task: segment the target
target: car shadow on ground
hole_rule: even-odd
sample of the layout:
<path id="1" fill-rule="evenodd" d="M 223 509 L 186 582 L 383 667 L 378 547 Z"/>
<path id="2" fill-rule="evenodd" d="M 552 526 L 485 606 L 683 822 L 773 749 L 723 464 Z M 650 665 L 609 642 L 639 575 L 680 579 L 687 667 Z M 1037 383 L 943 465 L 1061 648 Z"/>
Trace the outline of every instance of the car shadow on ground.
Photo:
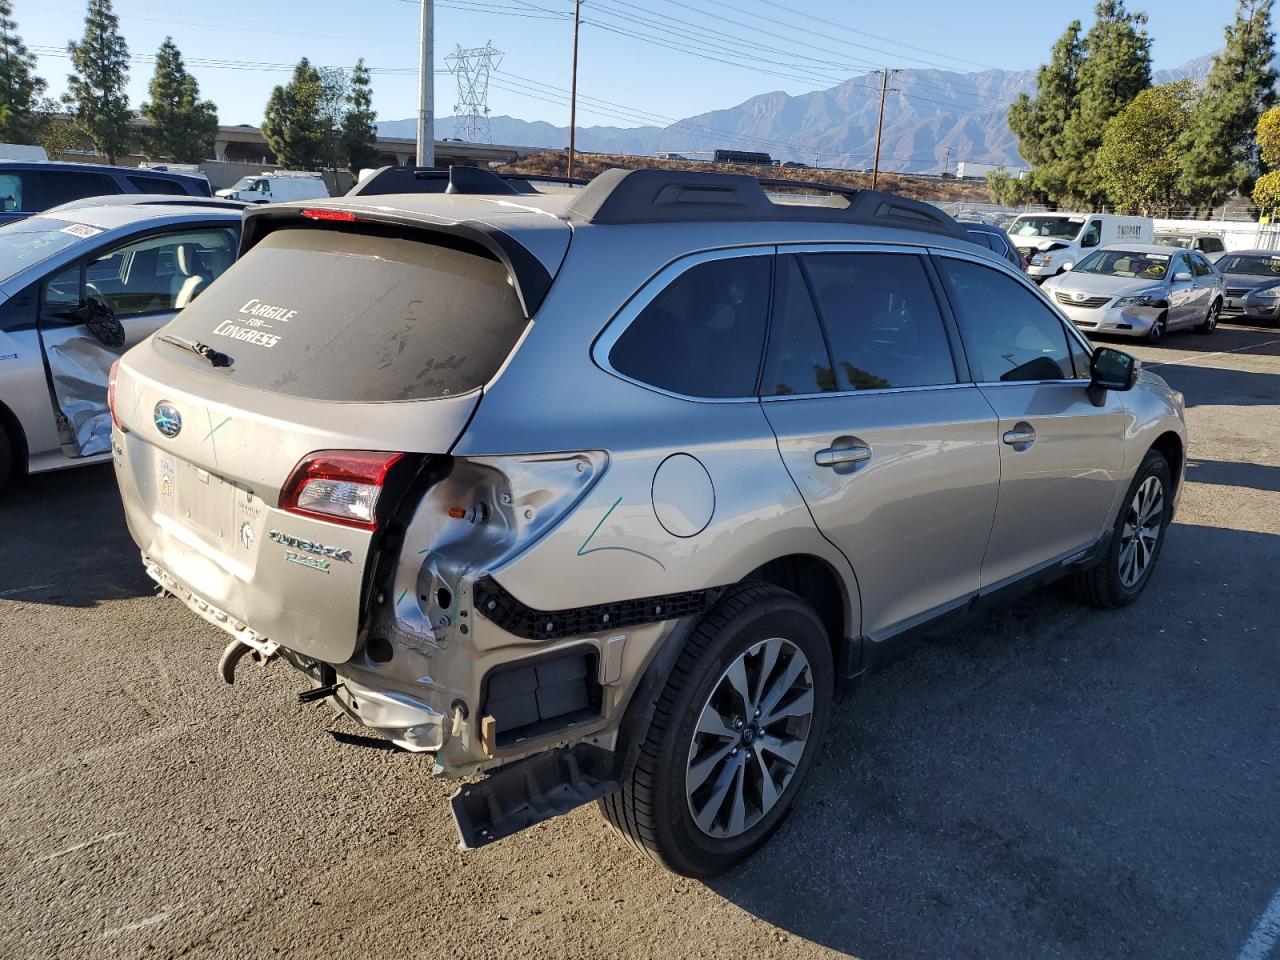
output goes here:
<path id="1" fill-rule="evenodd" d="M 1280 664 L 1273 623 L 1260 622 L 1280 604 L 1280 536 L 1175 524 L 1161 564 L 1144 598 L 1120 611 L 1092 611 L 1077 604 L 1067 584 L 1059 584 L 974 619 L 864 682 L 852 702 L 838 706 L 821 763 L 780 834 L 743 867 L 710 883 L 720 895 L 784 930 L 866 960 L 897 958 L 1234 957 L 1280 881 L 1274 850 L 1280 847 L 1280 766 L 1274 747 L 1280 731 L 1274 684 Z M 1236 614 L 1249 596 L 1257 623 Z"/>
<path id="2" fill-rule="evenodd" d="M 1273 406 L 1280 402 L 1280 374 L 1248 371 L 1196 364 L 1177 364 L 1169 363 L 1158 366 L 1152 365 L 1154 372 L 1164 379 L 1175 389 L 1183 392 L 1188 407 L 1212 405 Z"/>
<path id="3" fill-rule="evenodd" d="M 155 593 L 154 583 L 145 575 L 137 549 L 125 526 L 119 494 L 110 464 L 99 464 L 20 478 L 0 491 L 0 528 L 6 548 L 0 552 L 0 602 L 36 603 L 90 608 L 105 600 L 142 596 Z"/>
<path id="4" fill-rule="evenodd" d="M 1261 491 L 1280 492 L 1280 466 L 1254 463 L 1197 459 L 1193 457 L 1188 459 L 1186 467 L 1186 479 L 1192 482 L 1249 488 Z"/>
<path id="5" fill-rule="evenodd" d="M 1136 344 L 1144 344 L 1158 351 L 1197 353 L 1217 353 L 1230 351 L 1249 352 L 1262 356 L 1280 356 L 1280 341 L 1280 329 L 1238 324 L 1223 321 L 1211 335 L 1202 335 L 1183 329 L 1170 333 L 1157 345 L 1145 344 L 1145 341 L 1129 341 Z M 1161 362 L 1153 357 L 1150 362 L 1154 364 Z"/>

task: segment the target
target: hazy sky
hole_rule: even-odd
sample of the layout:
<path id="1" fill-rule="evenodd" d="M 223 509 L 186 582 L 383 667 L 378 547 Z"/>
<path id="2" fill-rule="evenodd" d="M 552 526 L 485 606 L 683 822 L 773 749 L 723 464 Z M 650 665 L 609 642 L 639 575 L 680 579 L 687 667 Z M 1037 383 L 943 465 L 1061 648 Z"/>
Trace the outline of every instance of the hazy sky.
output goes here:
<path id="1" fill-rule="evenodd" d="M 826 87 L 878 66 L 943 68 L 965 72 L 988 68 L 1021 69 L 1036 67 L 1073 16 L 1089 22 L 1095 0 L 1063 0 L 1050 4 L 1026 0 L 913 0 L 900 3 L 803 0 L 588 0 L 582 4 L 579 123 L 632 126 L 642 122 L 664 123 L 776 89 L 793 94 Z M 259 123 L 272 85 L 285 81 L 292 64 L 305 54 L 316 64 L 350 67 L 360 55 L 374 70 L 374 100 L 381 120 L 415 116 L 418 0 L 288 0 L 163 4 L 156 0 L 117 0 L 115 8 L 132 55 L 150 57 L 167 34 L 173 37 L 199 81 L 203 95 L 217 102 L 222 123 Z M 504 54 L 490 87 L 491 113 L 567 124 L 573 0 L 439 0 L 435 15 L 437 71 L 445 70 L 444 57 L 458 46 L 479 48 L 489 41 Z M 1216 49 L 1237 4 L 1232 0 L 1130 0 L 1130 7 L 1149 11 L 1156 68 L 1172 67 Z M 40 71 L 54 93 L 62 92 L 69 63 L 64 46 L 83 32 L 84 4 L 71 0 L 13 0 L 19 32 L 40 59 Z M 436 76 L 437 113 L 451 114 L 457 90 L 453 76 Z M 135 106 L 142 100 L 153 68 L 149 61 L 134 63 L 129 93 Z"/>

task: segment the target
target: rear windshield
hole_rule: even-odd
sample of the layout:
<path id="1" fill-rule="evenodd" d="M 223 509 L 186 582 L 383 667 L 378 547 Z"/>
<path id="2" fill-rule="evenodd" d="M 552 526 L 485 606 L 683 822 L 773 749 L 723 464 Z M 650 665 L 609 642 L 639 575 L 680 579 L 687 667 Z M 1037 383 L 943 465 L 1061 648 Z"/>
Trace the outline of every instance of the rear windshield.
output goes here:
<path id="1" fill-rule="evenodd" d="M 527 325 L 504 266 L 482 254 L 426 242 L 321 229 L 282 229 L 268 235 L 164 329 L 164 334 L 204 344 L 233 357 L 232 366 L 217 373 L 237 383 L 301 398 L 353 402 L 398 401 L 446 397 L 478 389 L 498 371 Z M 160 345 L 177 359 L 212 372 L 204 361 L 175 347 Z"/>

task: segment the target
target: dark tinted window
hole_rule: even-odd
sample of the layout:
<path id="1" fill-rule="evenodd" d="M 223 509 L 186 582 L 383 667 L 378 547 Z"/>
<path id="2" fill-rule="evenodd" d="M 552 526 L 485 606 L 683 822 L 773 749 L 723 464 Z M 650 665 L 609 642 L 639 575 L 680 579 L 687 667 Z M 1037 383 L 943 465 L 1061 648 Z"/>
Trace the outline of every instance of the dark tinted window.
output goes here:
<path id="1" fill-rule="evenodd" d="M 122 192 L 112 177 L 99 173 L 57 170 L 47 170 L 34 174 L 40 185 L 39 193 L 41 209 L 47 209 L 68 202 L 85 198 L 118 194 Z"/>
<path id="2" fill-rule="evenodd" d="M 186 195 L 187 191 L 178 183 L 174 181 L 156 177 L 138 176 L 130 176 L 126 179 L 141 192 L 147 194 L 178 195 Z"/>
<path id="3" fill-rule="evenodd" d="M 777 262 L 770 341 L 761 391 L 764 395 L 804 394 L 834 391 L 836 387 L 834 373 L 813 302 L 797 257 L 784 255 Z"/>
<path id="4" fill-rule="evenodd" d="M 31 210 L 32 198 L 28 179 L 29 175 L 20 171 L 16 172 L 0 173 L 0 212 L 6 213 L 27 211 Z"/>
<path id="5" fill-rule="evenodd" d="M 186 308 L 165 330 L 176 336 L 205 343 L 234 357 L 234 365 L 216 374 L 239 383 L 298 397 L 342 401 L 395 401 L 449 396 L 477 389 L 490 379 L 504 362 L 527 325 L 503 265 L 477 252 L 413 240 L 298 227 L 270 233 Z M 213 368 L 186 352 L 173 348 L 173 358 L 206 375 Z"/>
<path id="6" fill-rule="evenodd" d="M 970 240 L 991 249 L 996 249 L 991 237 L 982 231 L 971 230 L 966 232 Z"/>
<path id="7" fill-rule="evenodd" d="M 1074 370 L 1076 378 L 1090 379 L 1091 375 L 1090 369 L 1092 354 L 1092 348 L 1081 343 L 1078 338 L 1068 334 L 1068 344 L 1074 366 Z"/>
<path id="8" fill-rule="evenodd" d="M 838 390 L 936 385 L 956 383 L 956 374 L 943 322 L 923 263 L 916 255 L 863 253 L 823 253 L 804 256 L 833 355 Z"/>
<path id="9" fill-rule="evenodd" d="M 1021 283 L 997 270 L 966 261 L 938 257 L 937 264 L 948 285 L 950 298 L 960 326 L 974 379 L 980 382 L 1064 379 L 1075 376 L 1065 329 L 1054 312 Z"/>
<path id="10" fill-rule="evenodd" d="M 1191 263 L 1192 269 L 1195 276 L 1199 277 L 1212 275 L 1214 271 L 1211 265 L 1201 256 L 1197 254 L 1193 254 L 1188 257 Z"/>
<path id="11" fill-rule="evenodd" d="M 1207 237 L 1202 239 L 1198 249 L 1206 253 L 1219 253 L 1224 251 L 1225 247 L 1223 242 L 1220 238 L 1214 237 Z"/>
<path id="12" fill-rule="evenodd" d="M 691 267 L 656 296 L 631 323 L 609 352 L 609 362 L 618 372 L 642 382 L 683 395 L 712 398 L 754 396 L 764 338 L 769 296 L 771 256 L 751 256 L 710 261 Z"/>

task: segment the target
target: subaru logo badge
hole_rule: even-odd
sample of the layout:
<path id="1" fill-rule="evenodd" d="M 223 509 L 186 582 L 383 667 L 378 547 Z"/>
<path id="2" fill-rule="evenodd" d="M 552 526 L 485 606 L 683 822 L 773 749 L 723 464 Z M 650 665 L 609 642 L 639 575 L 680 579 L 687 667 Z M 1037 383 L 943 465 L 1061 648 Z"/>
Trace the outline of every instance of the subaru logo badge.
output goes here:
<path id="1" fill-rule="evenodd" d="M 180 433 L 182 426 L 182 417 L 174 405 L 167 401 L 161 401 L 154 407 L 153 419 L 157 429 L 164 437 L 172 439 Z"/>

